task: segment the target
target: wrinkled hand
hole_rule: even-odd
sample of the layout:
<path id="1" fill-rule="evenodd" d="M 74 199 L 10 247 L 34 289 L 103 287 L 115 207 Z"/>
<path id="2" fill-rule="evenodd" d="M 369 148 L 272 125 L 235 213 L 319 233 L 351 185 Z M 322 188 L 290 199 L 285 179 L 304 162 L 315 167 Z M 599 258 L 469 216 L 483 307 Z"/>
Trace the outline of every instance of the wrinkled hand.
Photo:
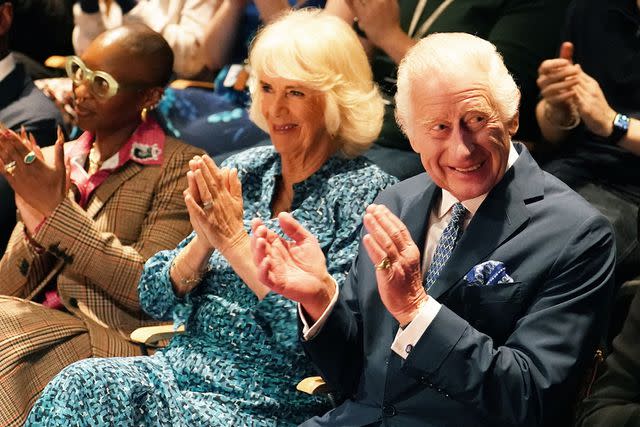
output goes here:
<path id="1" fill-rule="evenodd" d="M 616 113 L 609 105 L 601 88 L 597 81 L 582 70 L 578 64 L 580 71 L 577 79 L 578 83 L 574 88 L 577 109 L 586 127 L 593 133 L 600 136 L 605 137 L 609 136 L 613 130 L 613 123 Z"/>
<path id="2" fill-rule="evenodd" d="M 572 89 L 577 83 L 577 77 L 580 71 L 578 66 L 574 65 L 572 60 L 573 52 L 573 45 L 569 42 L 564 42 L 561 47 L 559 58 L 550 59 L 542 62 L 538 70 L 538 75 L 537 84 L 545 101 L 552 107 L 565 108 L 569 107 L 572 97 L 575 95 Z"/>
<path id="3" fill-rule="evenodd" d="M 10 130 L 6 129 L 0 131 L 0 171 L 5 177 L 18 197 L 24 202 L 40 213 L 45 217 L 49 216 L 64 199 L 67 193 L 70 181 L 68 164 L 64 157 L 64 137 L 59 127 L 58 134 L 53 150 L 53 158 L 49 159 L 44 158 L 34 138 L 23 131 L 21 136 Z M 24 158 L 31 150 L 36 154 L 36 159 L 30 164 L 24 163 Z M 14 173 L 10 174 L 5 170 L 6 165 L 15 161 Z"/>
<path id="4" fill-rule="evenodd" d="M 288 212 L 282 212 L 277 216 L 284 233 L 293 240 L 288 241 L 280 237 L 264 225 L 260 219 L 254 219 L 252 223 L 252 230 L 251 245 L 255 264 L 258 269 L 258 277 L 261 282 L 275 292 L 289 299 L 300 303 L 313 321 L 318 319 L 329 304 L 335 292 L 335 286 L 326 268 L 326 259 L 316 238 L 303 227 Z"/>
<path id="5" fill-rule="evenodd" d="M 398 0 L 344 0 L 358 19 L 358 25 L 366 34 L 368 39 L 377 46 L 380 46 L 380 41 L 390 34 L 394 30 L 400 29 L 400 12 Z"/>
<path id="6" fill-rule="evenodd" d="M 540 89 L 540 93 L 545 102 L 545 114 L 548 120 L 552 124 L 564 126 L 569 126 L 578 120 L 578 115 L 575 97 L 575 88 L 580 70 L 578 66 L 573 64 L 573 44 L 569 42 L 565 42 L 561 45 L 560 54 L 558 58 L 543 61 L 538 70 L 538 75 L 537 84 Z"/>
<path id="7" fill-rule="evenodd" d="M 223 252 L 233 247 L 243 239 L 247 237 L 243 221 L 243 204 L 241 184 L 237 175 L 237 170 L 220 169 L 210 157 L 206 155 L 202 157 L 196 156 L 190 163 L 190 170 L 187 174 L 188 188 L 184 194 L 187 207 L 192 225 L 197 235 L 203 238 L 211 247 Z"/>
<path id="8" fill-rule="evenodd" d="M 376 269 L 376 277 L 380 296 L 383 303 L 392 316 L 403 326 L 411 322 L 428 297 L 422 283 L 422 277 L 420 265 L 420 254 L 419 250 L 413 241 L 405 225 L 392 213 L 385 206 L 372 204 L 367 208 L 364 218 L 364 224 L 368 234 L 364 236 L 363 242 L 369 256 L 374 265 L 379 265 L 385 257 L 391 262 L 390 267 L 385 269 Z"/>

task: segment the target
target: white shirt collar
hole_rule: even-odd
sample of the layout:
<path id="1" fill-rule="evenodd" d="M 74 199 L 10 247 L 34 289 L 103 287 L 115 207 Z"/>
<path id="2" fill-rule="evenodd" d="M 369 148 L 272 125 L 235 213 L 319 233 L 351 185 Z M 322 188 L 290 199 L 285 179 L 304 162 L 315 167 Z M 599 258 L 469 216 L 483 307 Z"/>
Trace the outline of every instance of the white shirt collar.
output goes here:
<path id="1" fill-rule="evenodd" d="M 10 52 L 6 57 L 0 60 L 0 81 L 4 80 L 8 75 L 12 72 L 16 65 L 15 59 Z"/>
<path id="2" fill-rule="evenodd" d="M 442 191 L 442 196 L 440 201 L 440 205 L 436 211 L 437 216 L 440 220 L 448 212 L 455 203 L 459 202 L 451 193 L 444 189 Z M 487 196 L 488 192 L 475 198 L 467 200 L 461 202 L 464 207 L 471 213 L 470 217 L 473 217 L 480 206 Z M 507 171 L 513 165 L 519 156 L 512 142 L 510 142 L 510 148 L 508 157 L 508 161 L 506 169 Z"/>

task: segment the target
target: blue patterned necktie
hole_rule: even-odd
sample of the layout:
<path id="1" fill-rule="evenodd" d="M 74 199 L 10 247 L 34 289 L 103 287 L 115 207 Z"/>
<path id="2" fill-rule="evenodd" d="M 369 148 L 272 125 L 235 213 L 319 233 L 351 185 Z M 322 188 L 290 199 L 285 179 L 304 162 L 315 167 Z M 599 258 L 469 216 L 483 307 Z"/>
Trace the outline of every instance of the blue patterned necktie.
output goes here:
<path id="1" fill-rule="evenodd" d="M 462 230 L 462 226 L 467 210 L 460 202 L 453 205 L 451 219 L 442 234 L 434 252 L 433 258 L 425 280 L 425 286 L 428 291 L 438 278 L 442 269 L 451 255 Z"/>

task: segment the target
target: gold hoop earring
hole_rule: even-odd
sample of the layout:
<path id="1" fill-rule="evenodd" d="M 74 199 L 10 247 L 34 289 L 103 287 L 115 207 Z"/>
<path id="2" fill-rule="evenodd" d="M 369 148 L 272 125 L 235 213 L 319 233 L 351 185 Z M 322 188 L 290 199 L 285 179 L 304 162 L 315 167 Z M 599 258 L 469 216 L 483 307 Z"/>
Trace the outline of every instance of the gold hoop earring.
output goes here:
<path id="1" fill-rule="evenodd" d="M 147 117 L 148 111 L 147 107 L 145 107 L 141 110 L 140 117 L 143 123 L 147 121 Z"/>

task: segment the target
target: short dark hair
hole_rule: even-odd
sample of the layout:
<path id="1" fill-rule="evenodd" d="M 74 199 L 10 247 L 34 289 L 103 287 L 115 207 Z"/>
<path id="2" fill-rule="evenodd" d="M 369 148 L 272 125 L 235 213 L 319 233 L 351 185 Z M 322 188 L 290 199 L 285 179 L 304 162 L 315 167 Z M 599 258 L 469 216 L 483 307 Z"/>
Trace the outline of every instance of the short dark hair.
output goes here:
<path id="1" fill-rule="evenodd" d="M 94 41 L 113 35 L 119 48 L 119 55 L 124 55 L 127 57 L 133 57 L 145 63 L 148 67 L 148 74 L 144 76 L 140 76 L 144 82 L 155 86 L 159 86 L 163 87 L 167 85 L 172 77 L 174 56 L 172 49 L 162 35 L 156 32 L 146 25 L 141 23 L 134 23 L 120 26 L 106 31 L 99 35 Z"/>
<path id="2" fill-rule="evenodd" d="M 163 36 L 142 23 L 137 23 L 125 25 L 131 29 L 131 38 L 128 44 L 130 51 L 143 58 L 153 64 L 152 71 L 152 77 L 153 83 L 159 86 L 166 86 L 171 79 L 173 71 L 174 55 L 170 46 Z"/>

